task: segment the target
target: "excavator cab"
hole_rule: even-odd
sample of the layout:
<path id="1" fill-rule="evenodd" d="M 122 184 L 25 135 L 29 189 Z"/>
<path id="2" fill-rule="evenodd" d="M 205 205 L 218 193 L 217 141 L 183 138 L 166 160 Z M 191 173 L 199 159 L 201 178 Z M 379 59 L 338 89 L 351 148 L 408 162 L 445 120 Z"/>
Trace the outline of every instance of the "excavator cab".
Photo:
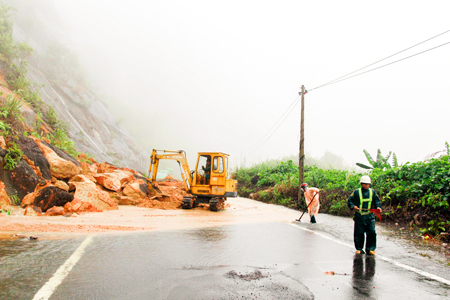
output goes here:
<path id="1" fill-rule="evenodd" d="M 196 172 L 194 178 L 195 182 L 193 182 L 193 184 L 198 185 L 209 185 L 211 172 L 211 156 L 209 155 L 199 155 L 197 163 L 197 167 Z"/>
<path id="2" fill-rule="evenodd" d="M 151 163 L 149 171 L 152 175 L 152 181 L 156 181 L 157 172 L 160 159 L 171 159 L 175 160 L 179 163 L 181 171 L 181 175 L 185 184 L 186 191 L 192 195 L 183 198 L 182 207 L 186 209 L 194 207 L 201 203 L 205 203 L 210 205 L 210 210 L 216 211 L 223 207 L 227 197 L 237 197 L 237 181 L 229 178 L 228 167 L 229 169 L 228 160 L 229 155 L 221 152 L 200 152 L 197 159 L 196 168 L 191 171 L 188 165 L 185 152 L 181 150 L 177 151 L 159 150 L 154 149 L 151 158 Z M 157 153 L 163 151 L 163 154 Z"/>
<path id="3" fill-rule="evenodd" d="M 229 155 L 221 152 L 200 152 L 198 155 L 196 167 L 191 186 L 191 194 L 195 197 L 195 201 L 190 201 L 189 197 L 186 197 L 183 201 L 183 207 L 189 208 L 200 203 L 209 203 L 210 209 L 214 211 L 222 207 L 227 197 L 237 197 L 237 180 L 229 179 L 228 166 L 228 159 Z"/>

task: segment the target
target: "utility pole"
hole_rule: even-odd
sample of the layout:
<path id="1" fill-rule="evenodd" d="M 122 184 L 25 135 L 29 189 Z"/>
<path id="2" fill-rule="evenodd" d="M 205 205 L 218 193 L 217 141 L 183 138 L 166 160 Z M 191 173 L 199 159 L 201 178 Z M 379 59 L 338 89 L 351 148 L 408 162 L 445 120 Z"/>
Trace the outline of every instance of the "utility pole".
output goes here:
<path id="1" fill-rule="evenodd" d="M 301 95 L 301 109 L 300 130 L 300 134 L 299 155 L 299 176 L 298 197 L 298 208 L 300 208 L 301 201 L 303 193 L 301 186 L 303 182 L 304 178 L 304 158 L 305 160 L 304 151 L 304 96 L 307 91 L 305 89 L 304 85 L 302 85 L 301 90 L 302 91 L 298 93 Z"/>

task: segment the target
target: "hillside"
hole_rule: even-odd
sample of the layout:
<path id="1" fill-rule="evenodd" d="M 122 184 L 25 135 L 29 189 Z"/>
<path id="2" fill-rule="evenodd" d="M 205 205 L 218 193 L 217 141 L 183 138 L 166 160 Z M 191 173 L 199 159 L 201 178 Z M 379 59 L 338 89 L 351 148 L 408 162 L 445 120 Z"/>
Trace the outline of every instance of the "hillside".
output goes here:
<path id="1" fill-rule="evenodd" d="M 45 16 L 33 10 L 33 5 L 28 6 L 22 1 L 13 1 L 17 8 L 6 13 L 7 5 L 3 4 L 4 19 L 12 24 L 11 35 L 13 41 L 18 45 L 25 45 L 31 50 L 20 58 L 12 58 L 12 61 L 21 62 L 20 66 L 27 67 L 24 76 L 29 83 L 27 87 L 30 93 L 34 93 L 49 108 L 37 108 L 32 106 L 24 119 L 25 123 L 32 127 L 36 120 L 37 115 L 50 111 L 58 118 L 58 122 L 66 132 L 69 139 L 73 141 L 76 151 L 85 153 L 99 161 L 106 161 L 115 165 L 126 167 L 144 172 L 148 169 L 149 161 L 148 156 L 128 131 L 120 125 L 118 121 L 111 113 L 106 103 L 89 84 L 88 75 L 83 72 L 83 68 L 78 61 L 77 55 L 67 46 L 60 41 L 61 33 L 56 32 L 53 25 Z M 8 64 L 4 61 L 0 66 L 0 70 L 7 80 L 10 74 Z M 18 90 L 25 89 L 21 86 L 12 86 L 8 83 L 10 90 Z M 4 32 L 8 31 L 3 27 Z"/>
<path id="2" fill-rule="evenodd" d="M 14 36 L 18 36 L 20 41 L 21 34 L 12 34 L 18 29 L 13 25 L 12 16 L 15 8 L 0 2 L 0 218 L 10 214 L 18 206 L 23 207 L 25 215 L 70 215 L 83 212 L 95 212 L 118 209 L 118 205 L 131 205 L 174 209 L 180 206 L 184 193 L 184 183 L 172 180 L 166 183 L 156 183 L 150 184 L 140 171 L 147 168 L 146 155 L 126 130 L 119 126 L 105 104 L 86 83 L 83 77 L 69 71 L 72 66 L 65 61 L 66 56 L 59 53 L 64 60 L 57 60 L 52 64 L 41 68 L 41 62 L 49 57 L 41 51 L 38 42 L 31 40 L 35 49 L 26 43 L 16 41 Z"/>

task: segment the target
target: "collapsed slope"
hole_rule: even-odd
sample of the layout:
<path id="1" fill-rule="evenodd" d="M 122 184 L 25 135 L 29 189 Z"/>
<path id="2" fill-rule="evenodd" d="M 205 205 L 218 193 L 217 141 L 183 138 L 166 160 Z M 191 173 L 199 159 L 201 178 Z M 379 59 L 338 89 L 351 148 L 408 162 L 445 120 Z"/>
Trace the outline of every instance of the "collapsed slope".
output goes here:
<path id="1" fill-rule="evenodd" d="M 149 184 L 146 178 L 140 173 L 128 168 L 120 168 L 108 163 L 99 163 L 92 159 L 87 159 L 86 155 L 82 154 L 75 158 L 45 141 L 32 136 L 24 137 L 7 136 L 6 139 L 0 136 L 0 209 L 7 210 L 18 204 L 25 209 L 24 214 L 36 216 L 43 215 L 64 215 L 69 216 L 74 213 L 93 212 L 118 209 L 118 205 L 132 205 L 150 208 L 171 209 L 179 208 L 186 193 L 182 182 L 170 178 L 165 182 Z M 14 158 L 15 162 L 12 168 L 9 156 L 13 149 L 20 149 L 23 156 Z"/>

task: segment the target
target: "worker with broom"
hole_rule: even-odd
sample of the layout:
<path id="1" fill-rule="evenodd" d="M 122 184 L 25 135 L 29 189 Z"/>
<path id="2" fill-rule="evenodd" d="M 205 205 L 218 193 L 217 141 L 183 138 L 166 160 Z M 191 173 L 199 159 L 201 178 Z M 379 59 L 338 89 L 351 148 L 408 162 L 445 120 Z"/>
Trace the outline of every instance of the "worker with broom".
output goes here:
<path id="1" fill-rule="evenodd" d="M 308 187 L 308 183 L 304 183 L 301 185 L 301 189 L 303 190 L 307 207 L 308 213 L 309 214 L 311 223 L 316 223 L 316 219 L 315 216 L 317 216 L 320 207 L 319 198 L 319 189 L 314 187 Z"/>
<path id="2" fill-rule="evenodd" d="M 381 207 L 381 202 L 375 190 L 370 188 L 371 180 L 369 176 L 363 175 L 360 180 L 361 188 L 355 190 L 348 199 L 347 207 L 355 212 L 354 217 L 354 242 L 357 254 L 366 253 L 371 255 L 375 255 L 376 243 L 375 218 L 374 212 L 380 214 L 382 210 Z M 365 253 L 364 250 L 364 242 L 365 244 Z"/>

